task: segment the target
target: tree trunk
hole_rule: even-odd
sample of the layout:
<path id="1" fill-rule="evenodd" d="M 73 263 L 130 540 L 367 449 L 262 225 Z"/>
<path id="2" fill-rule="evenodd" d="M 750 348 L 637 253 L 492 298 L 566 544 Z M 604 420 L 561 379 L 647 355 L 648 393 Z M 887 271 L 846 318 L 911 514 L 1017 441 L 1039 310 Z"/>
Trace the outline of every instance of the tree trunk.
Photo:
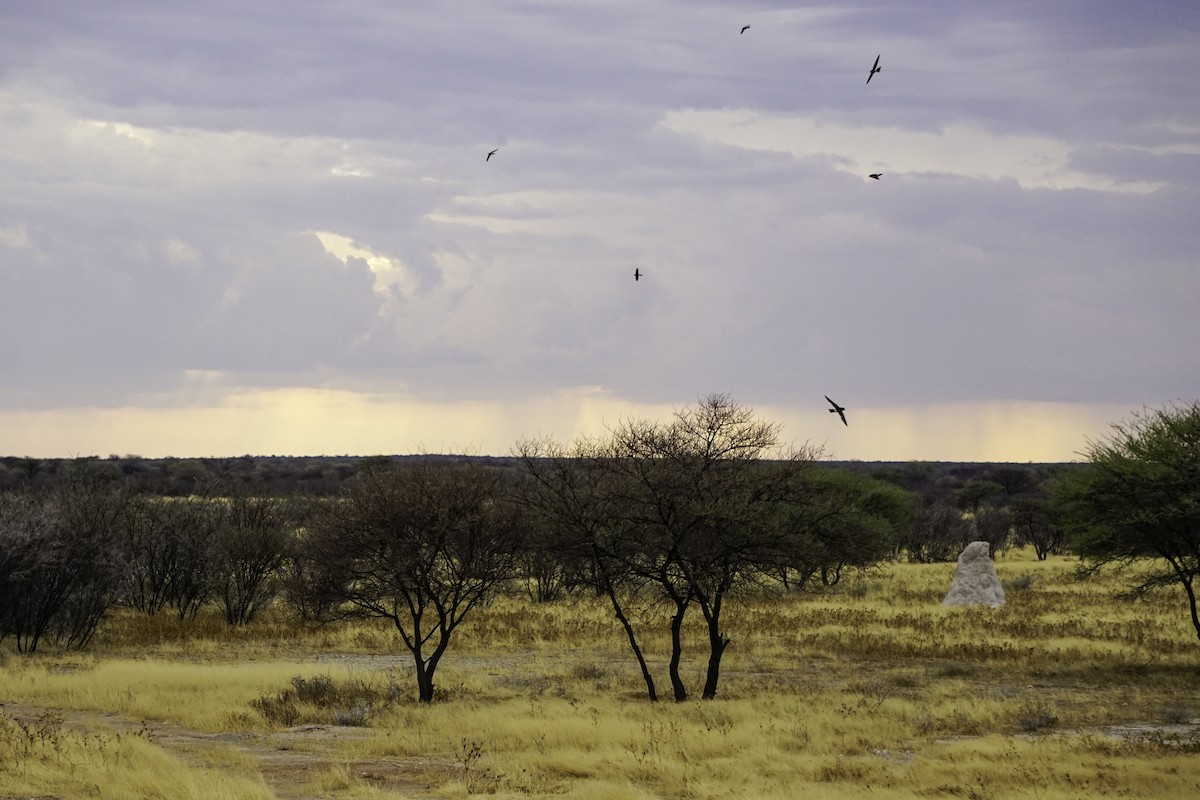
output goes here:
<path id="1" fill-rule="evenodd" d="M 672 616 L 670 628 L 671 636 L 671 656 L 669 664 L 669 674 L 674 693 L 675 702 L 684 702 L 687 698 L 687 691 L 679 673 L 682 647 L 681 642 L 681 629 L 687 604 L 676 601 L 677 609 L 676 613 Z"/>
<path id="2" fill-rule="evenodd" d="M 1200 638 L 1200 609 L 1197 604 L 1197 597 L 1194 586 L 1195 573 L 1188 569 L 1183 560 L 1166 556 L 1165 559 L 1170 565 L 1184 589 L 1188 599 L 1191 619 L 1198 638 Z"/>
<path id="3" fill-rule="evenodd" d="M 416 648 L 410 648 L 414 657 L 417 677 L 419 701 L 423 703 L 432 703 L 435 698 L 435 690 L 434 677 L 441 658 L 448 646 L 450 633 L 444 626 L 443 625 L 439 637 L 431 655 L 426 658 L 421 657 L 423 651 L 418 641 Z"/>
<path id="4" fill-rule="evenodd" d="M 416 672 L 418 687 L 418 698 L 420 703 L 432 703 L 434 699 L 434 693 L 435 689 L 433 681 L 433 671 L 428 669 L 424 661 L 418 656 L 414 656 L 416 664 Z"/>
<path id="5" fill-rule="evenodd" d="M 723 598 L 726 585 L 714 592 L 710 603 L 708 597 L 703 595 L 699 598 L 700 606 L 706 622 L 710 646 L 710 653 L 707 666 L 706 679 L 701 699 L 709 700 L 715 698 L 719 679 L 721 657 L 732 640 L 720 630 L 720 617 L 723 605 Z"/>
<path id="6" fill-rule="evenodd" d="M 702 699 L 715 699 L 720 671 L 720 663 L 722 655 L 732 640 L 719 631 L 714 623 L 709 622 L 710 654 L 707 667 L 706 680 L 703 691 Z"/>
<path id="7" fill-rule="evenodd" d="M 606 586 L 606 590 L 618 619 L 622 625 L 625 631 L 632 650 L 638 662 L 642 676 L 647 688 L 648 696 L 651 701 L 657 701 L 658 698 L 653 678 L 650 672 L 632 626 L 625 614 L 616 596 L 615 591 L 611 586 Z"/>
<path id="8" fill-rule="evenodd" d="M 1192 622 L 1198 638 L 1200 638 L 1200 609 L 1198 609 L 1197 598 L 1193 583 L 1193 579 L 1189 576 L 1183 583 L 1188 598 L 1191 617 Z"/>

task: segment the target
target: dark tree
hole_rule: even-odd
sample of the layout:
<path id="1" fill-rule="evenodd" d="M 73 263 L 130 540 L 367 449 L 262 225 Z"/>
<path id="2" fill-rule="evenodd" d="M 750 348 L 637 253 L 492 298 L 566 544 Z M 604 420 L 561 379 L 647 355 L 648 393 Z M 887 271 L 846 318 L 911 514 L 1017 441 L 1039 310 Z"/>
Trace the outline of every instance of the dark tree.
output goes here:
<path id="1" fill-rule="evenodd" d="M 991 554 L 997 554 L 1002 552 L 1007 548 L 1013 525 L 1013 516 L 1010 506 L 987 504 L 982 506 L 971 515 L 969 519 L 971 534 L 971 541 L 981 541 L 988 542 Z M 964 542 L 964 547 L 970 542 Z"/>
<path id="2" fill-rule="evenodd" d="M 60 532 L 62 560 L 56 565 L 57 570 L 67 574 L 70 583 L 63 606 L 50 629 L 59 648 L 84 647 L 90 641 L 102 619 L 120 599 L 122 579 L 126 569 L 127 554 L 120 545 L 119 531 L 124 524 L 131 492 L 119 482 L 103 471 L 90 468 L 71 472 L 53 491 L 53 501 L 59 506 L 62 528 Z"/>
<path id="3" fill-rule="evenodd" d="M 45 579 L 53 574 L 53 565 L 59 554 L 58 544 L 62 525 L 58 510 L 29 492 L 0 494 L 0 640 L 11 635 L 16 638 L 19 651 L 35 650 L 62 601 L 66 587 L 45 585 Z"/>
<path id="4" fill-rule="evenodd" d="M 569 450 L 549 439 L 521 441 L 516 448 L 517 460 L 527 478 L 518 487 L 517 496 L 541 534 L 533 553 L 554 565 L 542 570 L 554 570 L 571 580 L 590 587 L 608 600 L 624 632 L 637 662 L 651 702 L 658 699 L 655 682 L 626 609 L 629 598 L 636 597 L 647 582 L 630 567 L 630 555 L 636 544 L 622 536 L 618 500 L 624 493 L 617 488 L 611 453 L 605 444 L 581 438 Z"/>
<path id="5" fill-rule="evenodd" d="M 1035 494 L 1037 490 L 1039 477 L 1036 469 L 1030 466 L 1001 466 L 991 471 L 990 477 L 1001 489 L 1006 499 L 1011 500 Z"/>
<path id="6" fill-rule="evenodd" d="M 954 498 L 957 505 L 965 511 L 975 513 L 987 502 L 1003 493 L 1003 486 L 995 481 L 979 478 L 969 478 L 954 492 Z"/>
<path id="7" fill-rule="evenodd" d="M 1018 500 L 1012 507 L 1011 516 L 1017 539 L 1020 544 L 1032 546 L 1038 560 L 1045 560 L 1049 555 L 1061 553 L 1066 543 L 1067 536 L 1054 504 L 1044 497 L 1026 497 Z"/>
<path id="8" fill-rule="evenodd" d="M 203 606 L 211 599 L 214 582 L 215 543 L 219 532 L 221 509 L 213 500 L 201 495 L 164 501 L 170 504 L 165 516 L 165 527 L 162 533 L 166 538 L 165 544 L 171 556 L 167 602 L 181 620 L 194 620 Z"/>
<path id="9" fill-rule="evenodd" d="M 1074 547 L 1090 573 L 1109 563 L 1118 567 L 1139 566 L 1137 582 L 1130 589 L 1135 596 L 1160 586 L 1180 585 L 1186 594 L 1193 628 L 1200 639 L 1200 615 L 1197 608 L 1196 578 L 1200 573 L 1200 402 L 1137 413 L 1129 422 L 1114 424 L 1109 438 L 1089 444 L 1086 466 L 1061 474 L 1052 486 L 1052 495 L 1063 517 Z"/>
<path id="10" fill-rule="evenodd" d="M 129 506 L 122 532 L 128 559 L 125 576 L 124 599 L 129 606 L 148 614 L 155 614 L 168 605 L 176 609 L 180 619 L 193 619 L 209 596 L 210 591 L 217 509 L 209 500 L 201 498 L 166 499 L 144 494 L 135 497 Z"/>
<path id="11" fill-rule="evenodd" d="M 294 525 L 287 501 L 279 498 L 257 497 L 236 493 L 222 503 L 221 520 L 214 545 L 214 586 L 220 596 L 225 617 L 229 625 L 237 626 L 246 624 L 269 605 L 279 590 L 279 572 L 293 547 Z"/>
<path id="12" fill-rule="evenodd" d="M 909 560 L 918 563 L 929 563 L 953 561 L 972 538 L 972 528 L 969 520 L 965 518 L 961 510 L 943 499 L 928 499 L 918 505 L 908 531 L 902 538 L 901 545 Z"/>
<path id="13" fill-rule="evenodd" d="M 776 523 L 780 507 L 798 500 L 805 473 L 818 453 L 812 448 L 784 452 L 778 448 L 779 425 L 758 419 L 752 410 L 738 405 L 727 394 L 702 397 L 697 407 L 680 410 L 669 424 L 627 421 L 612 430 L 612 467 L 619 475 L 621 527 L 628 545 L 617 550 L 629 570 L 653 585 L 670 609 L 671 656 L 667 670 L 677 702 L 688 696 L 679 670 L 682 650 L 681 629 L 688 608 L 694 601 L 704 618 L 709 641 L 709 655 L 702 698 L 716 697 L 722 656 L 732 641 L 722 625 L 722 612 L 731 593 L 745 585 L 753 585 L 770 555 L 778 550 L 785 534 Z"/>
<path id="14" fill-rule="evenodd" d="M 808 474 L 801 500 L 784 505 L 779 523 L 787 531 L 780 547 L 772 556 L 778 575 L 785 587 L 803 589 L 815 580 L 825 586 L 837 585 L 846 570 L 864 570 L 886 560 L 895 552 L 903 532 L 907 530 L 913 515 L 913 495 L 897 486 L 864 475 L 828 468 L 815 468 Z"/>
<path id="15" fill-rule="evenodd" d="M 335 599 L 345 613 L 390 619 L 414 660 L 419 700 L 428 703 L 435 699 L 434 675 L 455 631 L 469 612 L 490 599 L 517 570 L 523 527 L 513 504 L 506 497 L 500 471 L 472 463 L 450 465 L 427 458 L 409 465 L 365 470 L 336 498 L 317 509 L 301 542 L 317 591 Z"/>
<path id="16" fill-rule="evenodd" d="M 702 614 L 710 646 L 702 698 L 716 697 L 722 657 L 732 641 L 722 622 L 728 600 L 803 570 L 806 576 L 821 572 L 825 581 L 834 582 L 843 569 L 872 565 L 892 552 L 895 529 L 908 519 L 908 494 L 902 490 L 870 479 L 815 467 L 816 449 L 783 450 L 778 447 L 778 425 L 763 421 L 725 395 L 711 395 L 667 422 L 624 421 L 602 441 L 579 441 L 569 450 L 546 440 L 520 443 L 517 456 L 528 478 L 523 496 L 527 505 L 544 520 L 561 562 L 588 576 L 597 592 L 608 598 L 636 656 L 650 699 L 657 699 L 655 684 L 626 609 L 635 601 L 653 601 L 667 609 L 670 652 L 667 671 L 675 701 L 684 701 L 689 693 L 681 674 L 683 625 L 690 608 Z"/>
<path id="17" fill-rule="evenodd" d="M 123 487 L 101 478 L 74 464 L 51 490 L 6 495 L 0 505 L 0 638 L 13 635 L 19 651 L 33 653 L 44 639 L 61 648 L 86 647 L 107 611 L 118 601 L 125 561 L 118 532 L 129 496 Z"/>

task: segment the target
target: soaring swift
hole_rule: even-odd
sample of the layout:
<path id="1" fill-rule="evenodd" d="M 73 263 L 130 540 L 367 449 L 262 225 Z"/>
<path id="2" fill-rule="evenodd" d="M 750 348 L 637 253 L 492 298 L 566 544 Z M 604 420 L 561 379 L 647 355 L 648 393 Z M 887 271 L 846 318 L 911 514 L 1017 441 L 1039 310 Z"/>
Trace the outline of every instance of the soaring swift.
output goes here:
<path id="1" fill-rule="evenodd" d="M 884 173 L 873 173 L 868 176 L 873 179 L 879 180 L 881 176 Z"/>
<path id="2" fill-rule="evenodd" d="M 496 153 L 497 153 L 499 148 L 496 148 L 487 153 L 487 155 L 485 159 L 485 162 L 490 160 L 491 157 Z"/>
<path id="3" fill-rule="evenodd" d="M 829 398 L 827 395 L 825 398 L 832 406 L 828 413 L 836 413 L 840 417 L 842 422 L 848 427 L 848 423 L 844 414 L 845 408 L 840 406 Z"/>
<path id="4" fill-rule="evenodd" d="M 642 274 L 639 268 L 635 268 L 635 282 L 639 281 Z"/>
<path id="5" fill-rule="evenodd" d="M 750 25 L 746 25 L 741 28 L 740 34 L 744 34 L 745 31 L 751 27 Z"/>
<path id="6" fill-rule="evenodd" d="M 867 82 L 868 84 L 875 73 L 881 72 L 881 68 L 879 67 L 880 55 L 878 55 L 871 70 L 868 76 Z"/>

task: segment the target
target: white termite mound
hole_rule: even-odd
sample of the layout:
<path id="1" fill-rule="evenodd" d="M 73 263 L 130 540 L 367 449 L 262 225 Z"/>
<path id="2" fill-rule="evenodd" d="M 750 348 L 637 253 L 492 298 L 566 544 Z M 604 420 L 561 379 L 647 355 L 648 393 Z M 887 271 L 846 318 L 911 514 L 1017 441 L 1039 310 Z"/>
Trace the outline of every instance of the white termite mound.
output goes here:
<path id="1" fill-rule="evenodd" d="M 978 541 L 970 544 L 963 550 L 958 559 L 955 575 L 948 593 L 943 601 L 944 605 L 985 605 L 996 608 L 1005 604 L 1004 591 L 995 571 L 990 555 L 990 549 L 987 542 Z"/>

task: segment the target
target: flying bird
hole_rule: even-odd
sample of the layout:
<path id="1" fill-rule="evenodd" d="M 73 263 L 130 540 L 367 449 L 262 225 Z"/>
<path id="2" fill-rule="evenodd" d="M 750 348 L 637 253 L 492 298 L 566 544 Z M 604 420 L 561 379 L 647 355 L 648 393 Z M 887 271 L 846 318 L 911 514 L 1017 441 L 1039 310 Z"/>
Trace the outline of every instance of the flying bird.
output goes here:
<path id="1" fill-rule="evenodd" d="M 639 268 L 635 268 L 635 282 L 636 282 L 641 279 L 640 278 L 642 274 Z"/>
<path id="2" fill-rule="evenodd" d="M 496 148 L 487 153 L 487 155 L 485 159 L 485 162 L 490 160 L 491 157 L 496 153 L 497 153 L 499 148 Z"/>
<path id="3" fill-rule="evenodd" d="M 868 76 L 867 82 L 868 84 L 875 73 L 881 72 L 881 68 L 879 66 L 880 55 L 878 55 L 871 70 Z"/>
<path id="4" fill-rule="evenodd" d="M 745 31 L 751 27 L 750 25 L 746 25 L 741 28 L 740 34 L 744 34 Z"/>
<path id="5" fill-rule="evenodd" d="M 873 179 L 879 180 L 881 176 L 884 173 L 873 173 L 868 176 Z"/>
<path id="6" fill-rule="evenodd" d="M 845 408 L 840 406 L 829 398 L 827 395 L 825 398 L 832 406 L 828 413 L 836 413 L 840 417 L 842 422 L 848 427 L 848 423 L 844 414 Z"/>

